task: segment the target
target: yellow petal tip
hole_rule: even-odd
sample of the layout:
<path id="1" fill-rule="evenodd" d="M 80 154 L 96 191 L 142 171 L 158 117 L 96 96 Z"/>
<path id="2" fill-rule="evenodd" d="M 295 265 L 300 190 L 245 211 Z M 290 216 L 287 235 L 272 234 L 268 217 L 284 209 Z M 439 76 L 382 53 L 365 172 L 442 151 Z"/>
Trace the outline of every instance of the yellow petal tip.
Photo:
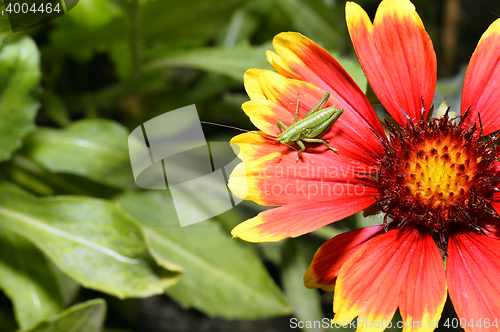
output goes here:
<path id="1" fill-rule="evenodd" d="M 265 222 L 258 216 L 250 219 L 243 222 L 238 225 L 231 231 L 231 236 L 236 237 L 248 242 L 258 243 L 261 242 L 275 242 L 280 240 L 285 237 L 278 234 L 271 234 L 261 230 L 257 227 Z"/>
<path id="2" fill-rule="evenodd" d="M 484 33 L 481 38 L 479 42 L 480 43 L 485 39 L 491 36 L 500 34 L 500 18 L 499 18 L 492 23 Z"/>

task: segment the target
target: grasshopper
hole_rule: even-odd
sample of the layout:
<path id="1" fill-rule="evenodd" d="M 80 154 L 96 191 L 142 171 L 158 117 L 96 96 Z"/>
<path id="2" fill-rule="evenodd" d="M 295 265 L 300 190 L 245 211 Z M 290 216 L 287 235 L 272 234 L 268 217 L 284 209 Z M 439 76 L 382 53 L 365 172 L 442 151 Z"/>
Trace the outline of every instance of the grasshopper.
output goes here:
<path id="1" fill-rule="evenodd" d="M 344 112 L 342 108 L 338 109 L 334 107 L 324 108 L 331 93 L 327 92 L 318 104 L 306 114 L 302 120 L 298 120 L 299 105 L 300 99 L 298 94 L 297 99 L 297 105 L 293 124 L 288 127 L 278 119 L 277 124 L 280 133 L 277 138 L 255 133 L 264 137 L 277 141 L 286 145 L 292 149 L 297 151 L 297 155 L 296 162 L 298 162 L 300 155 L 306 148 L 303 142 L 312 143 L 322 143 L 329 149 L 336 152 L 336 149 L 328 145 L 327 141 L 320 139 L 325 134 Z M 239 128 L 204 121 L 200 121 L 203 123 L 215 125 L 245 131 Z M 296 143 L 300 148 L 300 150 L 295 149 L 291 144 Z"/>
<path id="2" fill-rule="evenodd" d="M 295 142 L 301 148 L 297 152 L 296 162 L 298 162 L 300 155 L 305 149 L 304 142 L 311 143 L 321 143 L 331 150 L 335 152 L 338 150 L 328 145 L 327 141 L 321 139 L 321 138 L 339 118 L 343 112 L 343 109 L 337 109 L 334 107 L 323 108 L 326 104 L 331 93 L 327 92 L 318 104 L 306 114 L 302 120 L 298 120 L 299 104 L 299 96 L 297 96 L 297 105 L 293 124 L 287 127 L 278 119 L 277 124 L 280 134 L 276 140 L 292 148 L 290 144 Z"/>

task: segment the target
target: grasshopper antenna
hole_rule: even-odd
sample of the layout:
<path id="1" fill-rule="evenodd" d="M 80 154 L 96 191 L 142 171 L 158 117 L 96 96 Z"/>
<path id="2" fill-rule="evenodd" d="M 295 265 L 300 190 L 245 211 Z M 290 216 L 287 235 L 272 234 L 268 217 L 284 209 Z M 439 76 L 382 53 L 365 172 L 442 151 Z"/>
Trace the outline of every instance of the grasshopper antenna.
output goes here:
<path id="1" fill-rule="evenodd" d="M 245 132 L 251 132 L 248 130 L 242 129 L 240 128 L 227 125 L 220 124 L 211 122 L 204 121 L 200 121 L 200 123 L 212 125 L 217 126 L 223 127 L 231 129 L 233 129 Z"/>
<path id="2" fill-rule="evenodd" d="M 218 126 L 227 128 L 232 129 L 238 130 L 244 132 L 257 134 L 257 135 L 268 138 L 273 140 L 277 140 L 276 138 L 259 133 L 252 131 L 247 130 L 236 127 L 210 122 L 204 121 L 200 121 L 200 123 Z"/>
<path id="3" fill-rule="evenodd" d="M 249 133 L 251 133 L 267 138 L 277 141 L 278 141 L 278 139 L 273 137 L 262 134 L 254 131 L 250 131 L 236 127 L 210 122 L 204 121 L 200 121 L 200 123 L 218 126 L 241 131 Z M 285 143 L 283 143 L 293 150 L 298 151 L 297 149 L 290 145 Z"/>

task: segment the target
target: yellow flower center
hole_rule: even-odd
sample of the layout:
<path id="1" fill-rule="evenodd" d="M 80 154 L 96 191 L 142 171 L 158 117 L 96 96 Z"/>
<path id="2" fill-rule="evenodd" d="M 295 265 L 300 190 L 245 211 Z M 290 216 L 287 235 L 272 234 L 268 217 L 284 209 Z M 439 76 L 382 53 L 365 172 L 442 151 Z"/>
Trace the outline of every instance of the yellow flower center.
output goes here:
<path id="1" fill-rule="evenodd" d="M 465 145 L 451 141 L 450 137 L 434 140 L 426 141 L 420 146 L 412 151 L 408 161 L 405 165 L 405 173 L 410 191 L 415 199 L 425 201 L 428 206 L 433 208 L 437 208 L 444 205 L 452 204 L 462 199 L 471 186 L 476 173 L 476 161 L 470 159 L 466 151 L 462 151 Z"/>
<path id="2" fill-rule="evenodd" d="M 496 167 L 496 148 L 491 141 L 481 136 L 476 126 L 464 130 L 462 122 L 455 124 L 446 116 L 442 118 L 417 122 L 400 131 L 392 128 L 389 142 L 385 145 L 386 152 L 377 177 L 380 195 L 377 202 L 380 207 L 393 221 L 390 227 L 400 227 L 409 223 L 419 224 L 428 227 L 443 236 L 453 224 L 458 223 L 479 231 L 486 221 L 499 217 L 491 206 L 494 192 L 498 191 L 500 174 Z"/>

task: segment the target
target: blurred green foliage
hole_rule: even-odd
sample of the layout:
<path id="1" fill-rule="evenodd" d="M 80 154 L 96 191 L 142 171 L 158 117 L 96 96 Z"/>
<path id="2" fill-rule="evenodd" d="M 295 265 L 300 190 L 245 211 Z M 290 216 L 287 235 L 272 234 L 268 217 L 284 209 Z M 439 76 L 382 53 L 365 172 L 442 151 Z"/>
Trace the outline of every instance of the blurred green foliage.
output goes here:
<path id="1" fill-rule="evenodd" d="M 291 315 L 303 320 L 317 320 L 331 316 L 331 295 L 303 288 L 302 277 L 315 251 L 323 241 L 366 220 L 358 222 L 357 216 L 299 239 L 272 244 L 249 244 L 230 239 L 229 231 L 233 226 L 258 212 L 260 207 L 246 203 L 197 227 L 180 228 L 169 192 L 143 192 L 135 185 L 130 165 L 127 142 L 130 130 L 160 114 L 195 103 L 201 119 L 251 129 L 251 124 L 239 107 L 248 99 L 243 88 L 243 73 L 250 68 L 270 68 L 264 50 L 272 50 L 272 37 L 283 31 L 299 31 L 331 51 L 362 88 L 366 89 L 366 80 L 352 50 L 344 19 L 344 2 L 333 0 L 194 0 L 187 2 L 167 0 L 80 0 L 79 4 L 67 14 L 47 24 L 16 34 L 10 33 L 5 15 L 0 20 L 0 218 L 0 331 L 117 331 L 121 328 L 137 331 L 161 331 L 162 325 L 140 321 L 141 298 L 164 294 L 189 312 L 189 316 L 174 314 L 183 317 L 220 317 L 233 320 L 252 320 Z M 447 96 L 459 101 L 463 70 L 481 34 L 500 12 L 500 6 L 495 1 L 462 1 L 458 23 L 450 27 L 444 7 L 451 1 L 418 0 L 414 2 L 434 42 L 438 54 L 439 72 L 451 77 L 438 86 L 438 99 Z M 206 127 L 209 138 L 228 139 L 235 132 Z M 445 31 L 456 31 L 454 49 L 443 49 Z M 379 1 L 361 0 L 360 4 L 373 16 Z M 171 331 L 190 331 L 193 325 L 188 322 L 167 329 Z M 288 320 L 281 320 L 277 331 L 288 330 Z M 152 317 L 160 322 L 161 311 L 156 307 Z M 251 325 L 247 330 L 265 330 L 264 325 Z M 219 323 L 212 330 L 224 330 Z"/>

